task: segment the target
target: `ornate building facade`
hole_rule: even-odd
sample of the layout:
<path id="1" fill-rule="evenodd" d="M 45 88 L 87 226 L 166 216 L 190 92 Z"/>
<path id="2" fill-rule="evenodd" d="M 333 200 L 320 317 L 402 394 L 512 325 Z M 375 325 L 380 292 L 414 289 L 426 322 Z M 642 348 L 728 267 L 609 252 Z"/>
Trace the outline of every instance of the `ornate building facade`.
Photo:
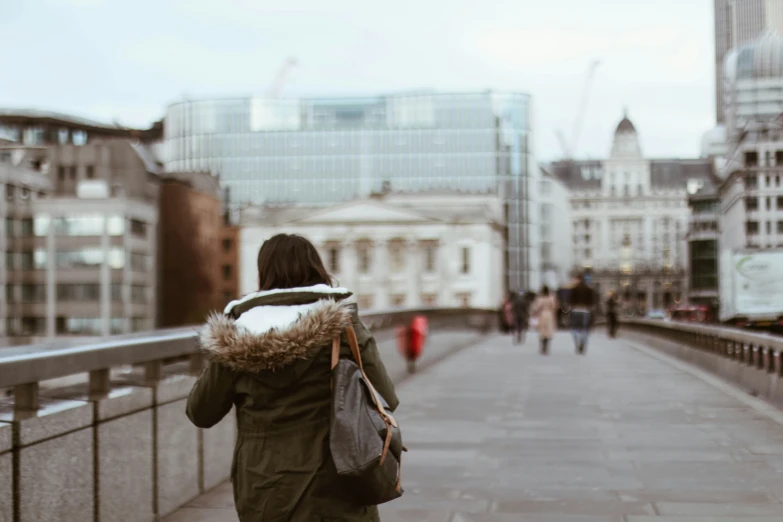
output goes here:
<path id="1" fill-rule="evenodd" d="M 328 270 L 339 285 L 351 289 L 361 309 L 375 309 L 429 307 L 461 307 L 498 308 L 504 296 L 504 236 L 503 205 L 499 199 L 491 196 L 419 193 L 415 194 L 389 194 L 326 207 L 249 207 L 241 213 L 239 237 L 240 290 L 242 294 L 257 290 L 257 253 L 264 241 L 278 233 L 295 233 L 306 237 L 316 245 Z"/>
<path id="2" fill-rule="evenodd" d="M 713 179 L 713 168 L 709 160 L 671 159 L 648 159 L 643 156 L 636 128 L 626 115 L 619 123 L 614 134 L 610 156 L 606 160 L 566 161 L 555 162 L 549 169 L 569 186 L 573 229 L 573 243 L 574 271 L 586 271 L 592 275 L 594 285 L 603 295 L 615 290 L 621 298 L 628 313 L 643 314 L 650 310 L 669 308 L 681 302 L 687 294 L 687 249 L 686 238 L 689 215 L 688 196 Z"/>

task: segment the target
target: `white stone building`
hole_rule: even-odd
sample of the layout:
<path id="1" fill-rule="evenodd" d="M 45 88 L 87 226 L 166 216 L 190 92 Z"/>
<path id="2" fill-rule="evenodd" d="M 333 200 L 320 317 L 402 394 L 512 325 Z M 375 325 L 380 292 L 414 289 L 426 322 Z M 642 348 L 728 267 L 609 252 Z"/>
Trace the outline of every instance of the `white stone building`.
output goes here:
<path id="1" fill-rule="evenodd" d="M 783 145 L 783 39 L 776 30 L 768 30 L 757 40 L 733 50 L 726 58 L 724 93 L 727 130 L 727 153 L 718 193 L 720 200 L 720 252 L 742 249 L 783 247 Z"/>
<path id="2" fill-rule="evenodd" d="M 559 288 L 567 284 L 570 279 L 570 273 L 573 267 L 573 257 L 572 238 L 573 232 L 568 189 L 563 182 L 544 169 L 543 170 L 539 184 L 540 238 L 541 274 L 541 285 L 545 284 L 552 288 Z"/>
<path id="3" fill-rule="evenodd" d="M 690 212 L 686 197 L 711 180 L 713 168 L 711 160 L 649 159 L 643 156 L 636 128 L 626 115 L 620 122 L 614 134 L 610 156 L 607 160 L 565 161 L 554 163 L 550 168 L 570 188 L 574 269 L 591 272 L 597 287 L 604 294 L 610 290 L 616 290 L 636 313 L 652 309 L 667 308 L 679 302 L 685 294 L 687 257 L 686 233 Z"/>
<path id="4" fill-rule="evenodd" d="M 361 309 L 383 309 L 399 307 L 459 307 L 498 308 L 504 297 L 504 232 L 502 203 L 497 197 L 489 195 L 439 194 L 389 194 L 328 207 L 250 207 L 242 211 L 240 220 L 239 277 L 240 290 L 243 294 L 257 290 L 257 253 L 264 240 L 280 233 L 292 233 L 304 236 L 316 245 L 329 271 L 341 286 L 352 289 Z"/>

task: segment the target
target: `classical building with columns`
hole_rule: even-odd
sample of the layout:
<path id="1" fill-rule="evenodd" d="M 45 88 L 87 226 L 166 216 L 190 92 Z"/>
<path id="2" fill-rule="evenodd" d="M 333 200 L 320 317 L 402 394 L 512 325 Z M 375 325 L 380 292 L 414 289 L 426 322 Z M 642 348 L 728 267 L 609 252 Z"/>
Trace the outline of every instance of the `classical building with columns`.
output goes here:
<path id="1" fill-rule="evenodd" d="M 707 159 L 649 159 L 644 157 L 636 128 L 626 114 L 619 123 L 614 134 L 610 156 L 606 160 L 558 161 L 547 168 L 568 186 L 570 193 L 574 271 L 590 271 L 595 286 L 604 295 L 613 289 L 623 300 L 627 311 L 640 314 L 652 309 L 670 308 L 683 300 L 687 293 L 687 230 L 689 217 L 688 196 L 714 180 L 712 163 Z"/>
<path id="2" fill-rule="evenodd" d="M 383 309 L 401 307 L 498 307 L 504 296 L 504 241 L 505 233 L 502 201 L 493 195 L 470 195 L 444 192 L 378 195 L 328 207 L 289 206 L 285 207 L 248 207 L 241 212 L 239 238 L 240 291 L 244 294 L 257 290 L 257 253 L 263 242 L 277 233 L 294 233 L 306 237 L 316 245 L 328 269 L 339 285 L 351 289 L 361 309 Z"/>

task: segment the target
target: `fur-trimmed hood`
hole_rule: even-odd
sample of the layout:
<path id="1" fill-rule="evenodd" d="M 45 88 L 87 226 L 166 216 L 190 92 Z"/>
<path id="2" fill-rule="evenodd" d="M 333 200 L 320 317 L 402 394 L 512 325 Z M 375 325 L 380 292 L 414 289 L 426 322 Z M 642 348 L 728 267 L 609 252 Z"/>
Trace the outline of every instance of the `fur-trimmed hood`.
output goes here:
<path id="1" fill-rule="evenodd" d="M 256 373 L 269 370 L 275 371 L 291 365 L 300 360 L 307 359 L 326 346 L 351 323 L 355 307 L 342 301 L 351 296 L 351 292 L 343 288 L 333 288 L 323 284 L 310 287 L 272 290 L 253 293 L 229 304 L 222 314 L 212 314 L 200 334 L 201 345 L 211 360 L 242 372 Z"/>

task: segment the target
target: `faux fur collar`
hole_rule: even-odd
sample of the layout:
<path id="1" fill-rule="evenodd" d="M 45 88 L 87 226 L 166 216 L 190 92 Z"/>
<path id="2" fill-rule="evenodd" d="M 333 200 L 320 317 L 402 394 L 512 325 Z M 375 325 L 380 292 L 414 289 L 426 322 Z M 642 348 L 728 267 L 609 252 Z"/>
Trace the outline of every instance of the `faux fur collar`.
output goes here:
<path id="1" fill-rule="evenodd" d="M 211 360 L 225 365 L 237 371 L 255 373 L 268 370 L 275 371 L 312 356 L 318 351 L 331 345 L 331 340 L 351 324 L 352 306 L 327 298 L 306 304 L 280 305 L 266 305 L 256 306 L 244 312 L 237 320 L 227 315 L 213 314 L 200 333 L 201 345 Z"/>
<path id="2" fill-rule="evenodd" d="M 265 301 L 273 301 L 278 298 L 293 294 L 312 295 L 317 298 L 320 297 L 333 297 L 341 299 L 351 296 L 352 294 L 349 290 L 339 287 L 333 287 L 323 284 L 320 284 L 308 287 L 301 287 L 282 289 L 275 289 L 250 293 L 239 299 L 231 302 L 225 307 L 224 314 L 231 314 L 234 309 L 242 306 L 256 300 L 261 301 L 261 304 L 270 304 Z"/>

